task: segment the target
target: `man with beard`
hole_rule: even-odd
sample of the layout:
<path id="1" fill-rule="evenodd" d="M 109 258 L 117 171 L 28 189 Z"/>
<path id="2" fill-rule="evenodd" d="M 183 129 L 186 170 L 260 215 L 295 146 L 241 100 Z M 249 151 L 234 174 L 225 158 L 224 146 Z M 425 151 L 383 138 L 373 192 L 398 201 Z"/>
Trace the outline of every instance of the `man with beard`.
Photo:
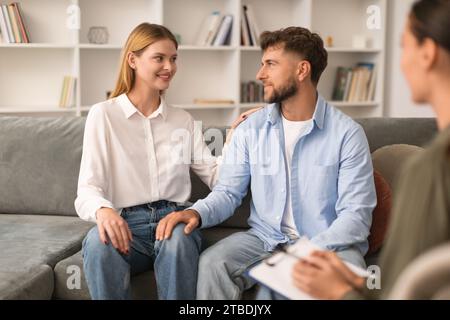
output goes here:
<path id="1" fill-rule="evenodd" d="M 326 102 L 317 92 L 318 81 L 327 64 L 327 54 L 320 36 L 300 27 L 290 27 L 272 32 L 265 32 L 261 35 L 262 61 L 257 77 L 264 84 L 264 98 L 268 105 L 252 115 L 236 129 L 223 161 L 218 183 L 208 197 L 198 201 L 188 209 L 170 214 L 159 223 L 156 233 L 158 239 L 167 239 L 178 222 L 185 223 L 185 233 L 189 233 L 197 227 L 207 228 L 219 224 L 231 216 L 246 194 L 250 183 L 252 197 L 248 231 L 235 233 L 215 244 L 202 253 L 199 264 L 197 291 L 197 299 L 239 299 L 243 291 L 255 284 L 245 273 L 248 269 L 266 257 L 280 245 L 293 242 L 303 236 L 324 249 L 336 251 L 341 258 L 361 267 L 366 266 L 363 258 L 368 248 L 368 237 L 376 198 L 371 157 L 366 136 L 361 126 Z"/>

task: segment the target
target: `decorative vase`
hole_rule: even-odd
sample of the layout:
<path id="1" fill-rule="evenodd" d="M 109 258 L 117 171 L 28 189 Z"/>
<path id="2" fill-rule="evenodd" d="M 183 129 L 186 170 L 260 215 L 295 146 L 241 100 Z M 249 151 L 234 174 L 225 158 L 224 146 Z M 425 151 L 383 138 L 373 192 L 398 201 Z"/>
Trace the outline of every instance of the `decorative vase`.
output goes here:
<path id="1" fill-rule="evenodd" d="M 109 37 L 108 29 L 106 27 L 100 26 L 92 26 L 94 27 L 90 27 L 88 34 L 88 39 L 90 43 L 95 44 L 104 44 L 108 43 Z"/>

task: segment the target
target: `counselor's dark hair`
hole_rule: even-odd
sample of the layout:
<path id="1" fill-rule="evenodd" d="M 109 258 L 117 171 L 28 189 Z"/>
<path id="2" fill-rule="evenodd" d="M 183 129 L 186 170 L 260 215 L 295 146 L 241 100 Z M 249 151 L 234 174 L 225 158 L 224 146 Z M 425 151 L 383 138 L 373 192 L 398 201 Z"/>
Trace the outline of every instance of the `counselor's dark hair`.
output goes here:
<path id="1" fill-rule="evenodd" d="M 414 3 L 411 10 L 410 15 L 411 28 L 414 35 L 421 44 L 426 38 L 430 38 L 436 42 L 441 47 L 450 52 L 450 0 L 419 0 Z"/>

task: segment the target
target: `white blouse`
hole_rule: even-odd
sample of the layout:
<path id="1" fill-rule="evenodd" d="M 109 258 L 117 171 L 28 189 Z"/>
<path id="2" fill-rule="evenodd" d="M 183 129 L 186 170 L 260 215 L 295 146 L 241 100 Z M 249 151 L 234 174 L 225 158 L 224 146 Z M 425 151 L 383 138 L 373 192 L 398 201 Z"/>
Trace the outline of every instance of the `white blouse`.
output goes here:
<path id="1" fill-rule="evenodd" d="M 184 110 L 172 107 L 166 104 L 163 98 L 157 110 L 147 118 L 131 103 L 125 93 L 115 98 L 96 104 L 90 109 L 85 126 L 83 148 L 75 207 L 78 214 L 83 220 L 96 222 L 96 210 L 102 207 L 112 208 L 120 212 L 124 208 L 160 200 L 166 200 L 184 204 L 189 199 L 191 192 L 189 169 L 193 170 L 211 189 L 216 182 L 218 174 L 218 160 L 212 156 L 204 141 L 200 125 L 195 125 L 192 116 Z"/>

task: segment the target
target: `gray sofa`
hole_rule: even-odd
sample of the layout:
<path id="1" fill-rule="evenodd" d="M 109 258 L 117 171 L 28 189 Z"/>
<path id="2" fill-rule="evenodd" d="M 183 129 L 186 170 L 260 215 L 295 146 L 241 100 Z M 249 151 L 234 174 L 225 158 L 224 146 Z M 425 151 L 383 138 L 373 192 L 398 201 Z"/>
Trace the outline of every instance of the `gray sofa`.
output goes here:
<path id="1" fill-rule="evenodd" d="M 0 299 L 90 299 L 82 270 L 82 259 L 80 251 L 82 240 L 93 224 L 82 221 L 76 214 L 73 204 L 76 194 L 79 167 L 81 156 L 84 125 L 85 118 L 68 117 L 52 118 L 0 117 L 0 253 Z M 426 145 L 437 131 L 434 119 L 398 119 L 375 118 L 357 120 L 363 127 L 368 137 L 372 152 L 381 147 L 394 144 Z M 246 221 L 248 216 L 250 195 L 248 195 L 233 217 L 219 226 L 203 231 L 206 247 L 234 232 L 248 228 Z M 133 297 L 141 299 L 157 298 L 152 270 L 133 277 L 132 282 Z M 193 189 L 191 202 L 208 195 L 209 190 L 196 176 L 191 175 Z M 391 175 L 397 170 L 385 170 L 385 174 Z M 395 161 L 391 164 L 398 167 L 402 164 Z M 384 159 L 384 166 L 392 161 Z M 386 177 L 390 182 L 393 177 Z"/>

